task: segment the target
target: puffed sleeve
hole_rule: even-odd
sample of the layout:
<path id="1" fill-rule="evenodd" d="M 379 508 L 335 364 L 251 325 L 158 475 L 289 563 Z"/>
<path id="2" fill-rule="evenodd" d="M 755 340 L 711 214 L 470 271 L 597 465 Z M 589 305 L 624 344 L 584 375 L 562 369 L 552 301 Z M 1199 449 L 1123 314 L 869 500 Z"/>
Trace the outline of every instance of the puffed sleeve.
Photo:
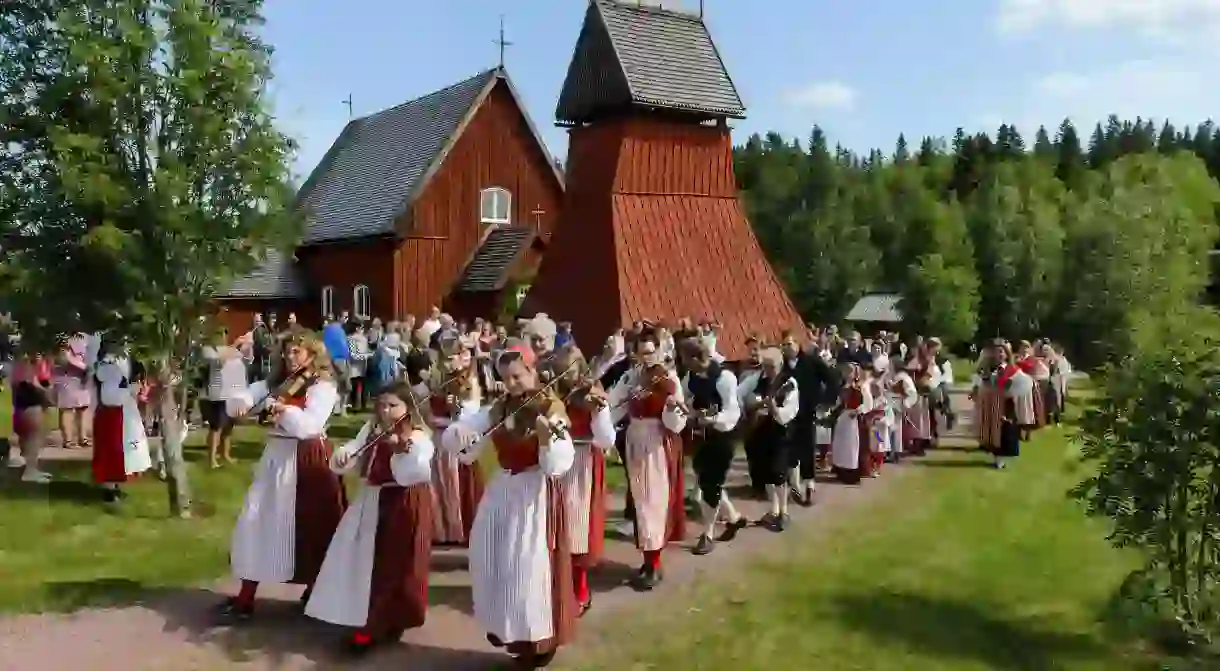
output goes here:
<path id="1" fill-rule="evenodd" d="M 616 439 L 616 432 L 611 413 L 608 406 L 599 410 L 592 418 L 592 432 L 593 436 L 592 441 L 594 446 L 606 451 L 614 447 Z"/>
<path id="2" fill-rule="evenodd" d="M 784 426 L 790 423 L 797 415 L 799 408 L 799 393 L 798 384 L 795 379 L 791 379 L 792 388 L 785 397 L 784 403 L 777 409 L 775 414 L 774 419 L 779 425 Z"/>
<path id="3" fill-rule="evenodd" d="M 366 422 L 355 437 L 334 451 L 330 457 L 329 464 L 331 470 L 340 475 L 348 473 L 355 469 L 359 460 L 352 459 L 343 465 L 343 460 L 353 454 L 363 446 L 368 439 L 372 431 L 373 422 Z"/>
<path id="4" fill-rule="evenodd" d="M 716 383 L 716 388 L 720 401 L 720 409 L 713 419 L 713 427 L 716 431 L 723 432 L 731 431 L 741 419 L 741 408 L 737 380 L 732 372 L 725 370 L 720 373 Z"/>
<path id="5" fill-rule="evenodd" d="M 539 468 L 546 476 L 558 476 L 564 474 L 572 467 L 575 457 L 575 447 L 570 437 L 553 438 L 548 445 L 542 446 L 539 457 Z"/>
<path id="6" fill-rule="evenodd" d="M 256 401 L 260 401 L 259 406 L 265 405 L 268 395 L 268 386 L 266 381 L 258 381 L 245 388 L 237 388 L 231 391 L 226 401 L 226 413 L 233 418 L 239 414 L 239 409 L 249 407 L 253 412 L 262 408 L 255 406 Z"/>
<path id="7" fill-rule="evenodd" d="M 687 419 L 685 415 L 672 407 L 666 407 L 662 413 L 661 420 L 666 429 L 674 433 L 681 432 L 685 426 Z M 675 374 L 671 373 L 670 378 L 674 383 L 674 397 L 680 401 L 683 399 L 681 382 L 677 378 Z"/>
<path id="8" fill-rule="evenodd" d="M 306 390 L 305 408 L 300 408 L 293 406 L 287 407 L 280 415 L 277 425 L 280 431 L 289 436 L 299 439 L 313 438 L 321 435 L 334 411 L 338 396 L 337 386 L 333 381 L 317 381 Z"/>
<path id="9" fill-rule="evenodd" d="M 638 378 L 637 369 L 632 369 L 623 375 L 607 392 L 608 404 L 612 414 L 612 421 L 616 424 L 621 421 L 629 411 L 627 401 L 630 397 L 632 391 L 636 386 Z"/>
<path id="10" fill-rule="evenodd" d="M 481 440 L 474 444 L 468 444 L 468 440 L 481 435 L 491 428 L 491 405 L 475 408 L 465 408 L 456 420 L 445 429 L 441 436 L 441 449 L 456 454 L 460 463 L 469 464 L 475 462 L 478 458 L 487 440 Z"/>
<path id="11" fill-rule="evenodd" d="M 431 464 L 435 450 L 435 446 L 430 436 L 424 432 L 416 430 L 410 435 L 411 449 L 405 453 L 396 453 L 391 458 L 390 467 L 396 482 L 400 485 L 405 487 L 431 481 Z"/>

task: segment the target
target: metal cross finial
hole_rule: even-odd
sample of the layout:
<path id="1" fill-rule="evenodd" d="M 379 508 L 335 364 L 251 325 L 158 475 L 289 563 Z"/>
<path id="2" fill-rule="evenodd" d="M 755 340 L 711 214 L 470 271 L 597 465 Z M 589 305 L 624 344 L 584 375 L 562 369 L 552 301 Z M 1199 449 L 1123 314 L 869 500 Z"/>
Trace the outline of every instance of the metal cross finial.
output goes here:
<path id="1" fill-rule="evenodd" d="M 349 108 L 349 118 L 354 116 L 353 109 L 353 101 L 352 96 L 350 93 L 346 100 L 341 101 Z"/>
<path id="2" fill-rule="evenodd" d="M 499 67 L 504 69 L 505 63 L 505 55 L 506 47 L 514 45 L 513 43 L 506 40 L 505 36 L 504 15 L 500 15 L 499 20 L 499 37 L 495 42 L 499 48 Z"/>

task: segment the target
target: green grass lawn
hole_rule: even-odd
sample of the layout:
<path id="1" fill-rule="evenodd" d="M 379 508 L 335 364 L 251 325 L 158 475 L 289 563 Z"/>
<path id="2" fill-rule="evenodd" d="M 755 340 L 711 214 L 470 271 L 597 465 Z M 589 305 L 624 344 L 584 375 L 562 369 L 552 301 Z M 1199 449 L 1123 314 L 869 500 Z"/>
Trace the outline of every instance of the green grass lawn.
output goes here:
<path id="1" fill-rule="evenodd" d="M 1135 559 L 1111 548 L 1104 540 L 1104 527 L 1086 517 L 1065 492 L 1084 476 L 1064 429 L 1048 428 L 1035 437 L 1015 465 L 1003 473 L 979 466 L 987 460 L 977 452 L 947 449 L 935 453 L 896 479 L 867 484 L 885 490 L 816 531 L 789 533 L 783 552 L 749 562 L 732 575 L 697 584 L 691 596 L 610 622 L 566 668 L 581 669 L 697 669 L 704 671 L 808 667 L 821 670 L 942 671 L 1073 669 L 1086 670 L 1161 669 L 1142 648 L 1108 624 L 1113 595 Z"/>
<path id="2" fill-rule="evenodd" d="M 50 487 L 20 483 L 16 469 L 0 473 L 0 612 L 67 611 L 85 606 L 128 603 L 158 589 L 202 584 L 227 576 L 230 533 L 263 446 L 263 430 L 255 426 L 241 426 L 235 432 L 234 452 L 240 463 L 215 470 L 207 468 L 203 430 L 192 431 L 186 451 L 195 504 L 195 519 L 187 521 L 169 518 L 166 485 L 150 474 L 127 486 L 130 498 L 117 508 L 102 505 L 99 491 L 91 486 L 89 461 L 45 463 L 45 468 L 57 476 Z M 328 432 L 336 444 L 354 436 L 367 417 L 351 416 L 334 420 Z M 11 428 L 11 405 L 6 391 L 0 394 L 0 436 L 7 436 Z M 612 468 L 608 473 L 608 485 L 623 487 L 622 469 Z"/>

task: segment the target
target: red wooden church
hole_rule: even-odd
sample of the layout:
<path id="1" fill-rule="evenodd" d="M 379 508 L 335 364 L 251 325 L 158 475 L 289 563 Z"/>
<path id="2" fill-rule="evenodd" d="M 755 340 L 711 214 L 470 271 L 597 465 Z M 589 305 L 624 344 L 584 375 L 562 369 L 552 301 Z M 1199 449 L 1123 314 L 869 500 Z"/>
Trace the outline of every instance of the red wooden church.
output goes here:
<path id="1" fill-rule="evenodd" d="M 744 118 L 744 106 L 701 17 L 677 11 L 608 0 L 590 1 L 555 113 L 559 124 L 570 126 L 566 199 L 556 234 L 523 306 L 523 313 L 546 312 L 555 319 L 571 321 L 581 347 L 597 350 L 612 331 L 639 319 L 714 318 L 724 326 L 718 349 L 731 360 L 743 356 L 748 333 L 776 339 L 784 328 L 799 331 L 803 321 L 769 265 L 738 201 L 728 118 Z"/>
<path id="2" fill-rule="evenodd" d="M 296 201 L 308 220 L 305 235 L 295 254 L 271 253 L 255 272 L 236 281 L 218 297 L 222 320 L 233 330 L 248 329 L 255 312 L 296 312 L 303 324 L 316 325 L 328 314 L 399 319 L 408 314 L 424 315 L 433 304 L 459 317 L 494 316 L 507 300 L 515 307 L 515 284 L 533 276 L 563 203 L 563 180 L 506 72 L 498 67 L 412 101 L 350 122 L 301 188 Z"/>

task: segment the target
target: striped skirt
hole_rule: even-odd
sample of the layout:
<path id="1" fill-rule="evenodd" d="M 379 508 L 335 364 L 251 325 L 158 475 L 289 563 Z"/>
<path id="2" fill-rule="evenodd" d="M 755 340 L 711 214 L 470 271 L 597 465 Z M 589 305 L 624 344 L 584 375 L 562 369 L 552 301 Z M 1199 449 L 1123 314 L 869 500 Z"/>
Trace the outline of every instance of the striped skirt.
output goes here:
<path id="1" fill-rule="evenodd" d="M 432 495 L 434 500 L 433 531 L 434 542 L 438 544 L 463 546 L 467 545 L 469 534 L 479 502 L 483 494 L 483 477 L 478 463 L 468 465 L 459 463 L 456 454 L 439 450 L 435 455 L 432 480 Z"/>
<path id="2" fill-rule="evenodd" d="M 975 431 L 980 447 L 990 450 L 998 448 L 1001 443 L 1001 426 L 1003 419 L 1005 397 L 1003 390 L 992 385 L 984 385 L 979 387 L 974 400 L 974 411 L 973 418 Z"/>
<path id="3" fill-rule="evenodd" d="M 601 450 L 589 443 L 580 443 L 576 445 L 574 462 L 571 468 L 559 478 L 567 510 L 567 527 L 570 550 L 576 560 L 587 566 L 596 564 L 602 555 L 604 548 L 604 534 L 606 514 L 605 497 L 605 456 Z"/>

